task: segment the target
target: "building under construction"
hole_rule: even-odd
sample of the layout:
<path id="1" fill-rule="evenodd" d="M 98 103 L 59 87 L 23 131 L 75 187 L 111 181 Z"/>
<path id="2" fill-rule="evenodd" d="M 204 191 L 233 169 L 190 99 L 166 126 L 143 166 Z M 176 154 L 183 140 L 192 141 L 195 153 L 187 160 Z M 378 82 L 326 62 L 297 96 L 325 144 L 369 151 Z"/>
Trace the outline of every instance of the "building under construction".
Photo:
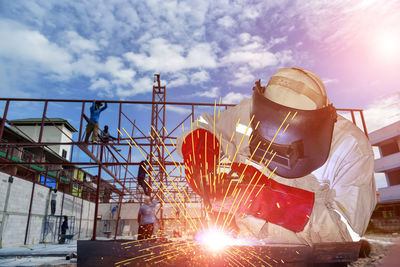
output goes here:
<path id="1" fill-rule="evenodd" d="M 146 180 L 152 190 L 152 194 L 160 197 L 162 204 L 158 206 L 156 215 L 157 221 L 155 236 L 162 242 L 167 242 L 171 238 L 181 237 L 194 232 L 195 225 L 207 217 L 202 199 L 188 186 L 185 178 L 183 161 L 175 151 L 176 138 L 183 130 L 192 128 L 198 115 L 205 112 L 216 114 L 232 105 L 217 102 L 211 103 L 199 103 L 167 102 L 166 87 L 161 84 L 160 75 L 156 74 L 154 78 L 153 92 L 151 101 L 107 101 L 108 105 L 113 107 L 113 121 L 116 125 L 115 138 L 109 141 L 85 142 L 85 128 L 88 121 L 88 110 L 93 100 L 41 99 L 0 99 L 2 110 L 2 118 L 0 126 L 0 244 L 2 248 L 41 243 L 56 243 L 61 237 L 60 229 L 64 216 L 68 216 L 69 228 L 67 234 L 68 239 L 89 240 L 123 240 L 124 253 L 106 263 L 133 264 L 134 260 L 123 260 L 138 249 L 129 252 L 130 243 L 137 238 L 137 213 L 144 194 L 137 182 L 137 171 L 140 161 L 148 159 L 151 167 Z M 10 115 L 15 110 L 27 103 L 41 107 L 41 116 L 33 117 L 23 113 L 18 118 Z M 338 109 L 338 111 L 349 113 L 354 123 L 358 122 L 367 134 L 362 110 Z M 68 119 L 56 117 L 50 110 L 54 105 L 68 111 L 68 118 L 73 117 L 77 124 L 71 123 Z M 309 250 L 297 247 L 292 251 L 286 251 L 292 259 L 305 260 L 292 256 L 298 254 L 308 255 Z M 173 117 L 167 112 L 170 107 L 177 107 L 186 112 Z M 51 200 L 54 189 L 57 189 L 55 214 L 51 212 Z M 131 114 L 132 106 L 141 106 L 144 111 L 140 114 Z M 103 243 L 90 243 L 90 247 L 99 246 L 99 251 L 107 251 Z M 281 247 L 276 247 L 273 253 L 283 253 Z M 112 243 L 114 254 L 116 246 L 121 247 L 121 243 Z M 221 259 L 215 258 L 215 265 L 219 264 Z M 353 249 L 351 244 L 342 248 Z M 186 257 L 193 257 L 190 253 L 185 252 Z M 344 256 L 343 261 L 351 259 Z M 107 124 L 100 119 L 101 125 Z"/>

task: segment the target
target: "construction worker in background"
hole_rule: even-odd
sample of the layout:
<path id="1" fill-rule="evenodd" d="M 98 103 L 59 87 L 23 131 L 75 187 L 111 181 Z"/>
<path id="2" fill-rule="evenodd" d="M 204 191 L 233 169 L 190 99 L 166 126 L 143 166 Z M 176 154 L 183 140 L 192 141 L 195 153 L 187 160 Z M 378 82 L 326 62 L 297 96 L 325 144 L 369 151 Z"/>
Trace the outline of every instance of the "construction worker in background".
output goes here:
<path id="1" fill-rule="evenodd" d="M 253 89 L 253 97 L 215 116 L 208 114 L 203 114 L 198 117 L 191 131 L 186 131 L 177 138 L 177 150 L 184 159 L 186 170 L 186 178 L 190 186 L 207 201 L 214 212 L 225 212 L 229 219 L 213 218 L 218 225 L 224 225 L 234 218 L 240 230 L 240 235 L 253 238 L 271 240 L 275 242 L 303 244 L 311 245 L 320 242 L 333 242 L 358 241 L 365 231 L 376 202 L 374 172 L 374 158 L 370 143 L 364 133 L 351 122 L 336 113 L 335 109 L 328 99 L 323 83 L 317 75 L 309 71 L 298 68 L 282 68 L 273 75 L 265 87 L 258 81 Z"/>
<path id="2" fill-rule="evenodd" d="M 50 190 L 51 194 L 51 215 L 55 215 L 56 209 L 57 192 L 57 189 L 52 189 Z"/>
<path id="3" fill-rule="evenodd" d="M 146 159 L 148 160 L 142 160 L 139 165 L 138 172 L 137 176 L 138 184 L 139 185 L 142 187 L 145 194 L 145 195 L 149 196 L 151 191 L 151 189 L 145 181 L 146 175 L 148 171 L 148 169 L 146 161 L 148 162 L 149 158 Z"/>
<path id="4" fill-rule="evenodd" d="M 109 133 L 109 126 L 107 125 L 105 125 L 103 131 L 101 131 L 100 136 L 101 141 L 107 144 L 108 144 L 109 141 L 117 140 L 117 138 L 113 136 Z M 111 147 L 118 152 L 122 151 L 121 150 L 121 149 L 114 147 L 111 143 L 110 145 Z"/>
<path id="5" fill-rule="evenodd" d="M 153 235 L 154 225 L 156 221 L 155 210 L 156 206 L 158 203 L 158 196 L 155 197 L 152 202 L 150 196 L 146 195 L 144 197 L 144 203 L 140 206 L 138 214 L 138 222 L 139 226 L 138 231 L 138 236 L 137 240 L 148 239 Z"/>
<path id="6" fill-rule="evenodd" d="M 97 142 L 97 139 L 99 127 L 99 119 L 100 113 L 106 109 L 107 109 L 107 101 L 106 103 L 104 99 L 104 107 L 100 107 L 103 105 L 101 101 L 93 101 L 92 105 L 90 108 L 90 118 L 86 127 L 86 130 L 85 143 L 87 143 L 91 134 L 92 134 L 92 142 Z"/>

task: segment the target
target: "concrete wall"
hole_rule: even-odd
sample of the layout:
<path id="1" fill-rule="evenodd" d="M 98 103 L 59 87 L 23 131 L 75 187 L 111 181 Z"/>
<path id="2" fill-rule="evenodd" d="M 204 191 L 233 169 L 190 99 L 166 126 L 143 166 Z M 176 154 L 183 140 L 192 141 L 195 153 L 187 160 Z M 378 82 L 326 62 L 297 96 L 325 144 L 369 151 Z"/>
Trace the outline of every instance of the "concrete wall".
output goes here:
<path id="1" fill-rule="evenodd" d="M 176 213 L 170 204 L 166 204 L 163 208 L 164 230 L 164 234 L 172 236 L 174 231 L 183 232 L 186 228 L 186 231 L 194 231 L 195 226 L 193 224 L 200 226 L 199 217 L 201 213 L 200 205 L 194 203 L 195 211 L 191 205 L 187 204 L 185 217 L 181 213 L 177 219 Z M 118 231 L 117 236 L 122 236 L 126 238 L 131 238 L 137 236 L 138 226 L 137 217 L 140 206 L 140 203 L 122 203 L 121 218 Z M 117 222 L 118 211 L 117 210 L 112 218 L 112 207 L 116 205 L 115 203 L 103 203 L 99 205 L 98 215 L 102 218 L 97 221 L 97 228 L 96 235 L 99 237 L 114 237 L 116 224 Z M 154 234 L 156 233 L 159 227 L 158 223 L 155 223 Z M 160 219 L 160 213 L 157 213 L 157 218 Z M 158 211 L 159 207 L 158 205 L 155 210 Z"/>
<path id="2" fill-rule="evenodd" d="M 29 210 L 30 201 L 33 187 L 33 183 L 19 178 L 13 177 L 13 183 L 8 183 L 9 175 L 0 172 L 0 235 L 2 247 L 9 247 L 23 245 L 24 242 Z M 58 191 L 56 205 L 56 215 L 61 215 L 61 207 L 62 209 L 62 215 L 75 216 L 75 238 L 78 238 L 79 230 L 79 224 L 81 224 L 80 237 L 82 239 L 91 237 L 92 233 L 95 204 L 91 202 L 69 195 Z M 39 184 L 35 184 L 32 205 L 31 214 L 26 244 L 36 244 L 43 240 L 44 221 L 45 215 L 50 213 L 50 189 Z M 7 192 L 9 188 L 9 196 L 7 202 Z M 71 220 L 68 225 L 72 225 Z M 82 209 L 82 219 L 81 216 L 81 207 Z"/>
<path id="3" fill-rule="evenodd" d="M 379 191 L 379 202 L 392 201 L 399 200 L 400 198 L 400 185 L 393 185 L 395 186 L 391 186 L 384 188 L 380 188 Z"/>

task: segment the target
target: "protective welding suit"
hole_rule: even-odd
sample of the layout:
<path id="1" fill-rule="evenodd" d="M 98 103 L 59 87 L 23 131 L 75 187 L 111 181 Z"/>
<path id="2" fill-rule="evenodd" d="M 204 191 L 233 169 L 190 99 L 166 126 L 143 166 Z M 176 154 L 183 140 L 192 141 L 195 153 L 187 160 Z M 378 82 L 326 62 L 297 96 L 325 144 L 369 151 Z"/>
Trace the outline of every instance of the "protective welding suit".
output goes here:
<path id="1" fill-rule="evenodd" d="M 281 243 L 311 244 L 321 242 L 332 242 L 355 241 L 365 232 L 372 212 L 376 203 L 376 191 L 373 173 L 374 158 L 370 143 L 363 132 L 345 118 L 337 115 L 335 110 L 331 104 L 321 104 L 319 108 L 305 110 L 279 104 L 265 97 L 265 91 L 274 85 L 291 88 L 295 88 L 295 94 L 301 94 L 316 99 L 307 84 L 290 79 L 291 72 L 297 72 L 309 79 L 317 76 L 310 72 L 294 68 L 287 68 L 272 77 L 267 87 L 261 87 L 258 81 L 255 86 L 252 99 L 248 99 L 218 115 L 202 114 L 196 120 L 192 131 L 188 131 L 179 136 L 177 142 L 177 150 L 184 159 L 188 183 L 198 194 L 209 199 L 214 210 L 227 212 L 235 216 L 236 223 L 245 235 Z"/>

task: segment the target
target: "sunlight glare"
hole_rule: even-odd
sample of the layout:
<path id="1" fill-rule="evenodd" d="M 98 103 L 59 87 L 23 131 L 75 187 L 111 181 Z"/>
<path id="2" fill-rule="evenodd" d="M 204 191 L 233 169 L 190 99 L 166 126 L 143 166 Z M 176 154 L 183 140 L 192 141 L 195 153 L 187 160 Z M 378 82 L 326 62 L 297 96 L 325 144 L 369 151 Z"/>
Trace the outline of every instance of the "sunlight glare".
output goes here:
<path id="1" fill-rule="evenodd" d="M 380 55 L 385 58 L 390 58 L 397 57 L 400 53 L 399 46 L 400 48 L 400 39 L 398 35 L 396 33 L 392 32 L 386 32 L 382 33 L 378 40 L 378 47 Z"/>

